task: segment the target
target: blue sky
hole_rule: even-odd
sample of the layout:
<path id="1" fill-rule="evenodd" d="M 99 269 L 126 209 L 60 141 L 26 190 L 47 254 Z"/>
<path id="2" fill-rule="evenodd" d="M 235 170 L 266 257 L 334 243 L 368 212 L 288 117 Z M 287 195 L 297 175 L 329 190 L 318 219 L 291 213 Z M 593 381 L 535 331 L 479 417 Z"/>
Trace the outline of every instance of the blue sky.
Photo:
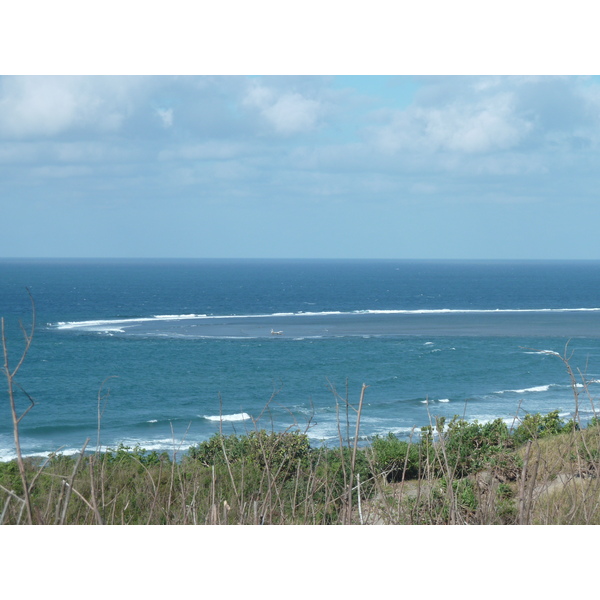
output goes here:
<path id="1" fill-rule="evenodd" d="M 114 76 L 7 76 L 0 78 L 0 206 L 3 217 L 0 256 L 103 257 L 574 258 L 600 258 L 598 227 L 600 220 L 600 82 L 595 78 L 572 76 Z"/>

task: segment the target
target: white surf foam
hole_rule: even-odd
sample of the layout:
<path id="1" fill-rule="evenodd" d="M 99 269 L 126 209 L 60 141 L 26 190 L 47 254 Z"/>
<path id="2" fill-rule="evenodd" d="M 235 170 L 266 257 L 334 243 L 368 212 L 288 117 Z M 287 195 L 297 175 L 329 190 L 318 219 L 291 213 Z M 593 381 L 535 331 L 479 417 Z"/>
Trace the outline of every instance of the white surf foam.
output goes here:
<path id="1" fill-rule="evenodd" d="M 204 416 L 205 419 L 211 421 L 241 421 L 251 419 L 251 416 L 244 412 L 243 413 L 239 413 L 227 415 Z"/>
<path id="2" fill-rule="evenodd" d="M 32 451 L 22 450 L 22 457 L 28 457 L 35 458 L 37 457 L 45 459 L 49 458 L 52 455 L 57 455 L 72 456 L 81 453 L 81 447 L 77 448 L 64 448 L 57 451 L 38 451 L 40 452 Z M 17 454 L 15 450 L 11 448 L 0 448 L 0 462 L 6 462 L 14 460 L 17 458 Z"/>
<path id="3" fill-rule="evenodd" d="M 541 386 L 536 386 L 528 388 L 511 390 L 505 390 L 498 393 L 513 393 L 522 394 L 527 393 L 544 392 L 550 389 L 551 385 L 543 385 Z"/>
<path id="4" fill-rule="evenodd" d="M 196 314 L 176 314 L 154 315 L 150 317 L 144 317 L 121 319 L 109 319 L 65 322 L 59 322 L 49 325 L 58 329 L 79 329 L 94 330 L 98 329 L 120 331 L 124 327 L 155 321 L 207 320 L 224 319 L 240 319 L 298 317 L 311 317 L 345 315 L 424 315 L 447 314 L 486 314 L 509 313 L 553 313 L 576 312 L 599 312 L 600 308 L 543 308 L 539 309 L 421 309 L 417 310 L 395 309 L 375 310 L 371 309 L 350 311 L 288 312 L 283 312 L 264 314 L 218 315 Z M 542 353 L 557 354 L 551 351 L 543 351 Z"/>

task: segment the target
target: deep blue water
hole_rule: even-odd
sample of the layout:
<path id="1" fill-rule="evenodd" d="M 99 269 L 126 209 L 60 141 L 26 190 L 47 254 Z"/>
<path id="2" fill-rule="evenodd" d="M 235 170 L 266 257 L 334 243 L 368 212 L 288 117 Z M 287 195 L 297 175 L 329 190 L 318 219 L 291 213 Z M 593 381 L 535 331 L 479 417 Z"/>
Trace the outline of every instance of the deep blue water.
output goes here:
<path id="1" fill-rule="evenodd" d="M 26 287 L 34 297 L 37 322 L 32 348 L 16 380 L 36 403 L 21 423 L 22 445 L 25 453 L 72 452 L 90 438 L 90 449 L 97 446 L 99 401 L 101 397 L 100 445 L 114 447 L 120 442 L 152 449 L 183 449 L 220 431 L 242 433 L 257 427 L 280 430 L 297 427 L 306 431 L 314 442 L 338 443 L 339 430 L 346 436 L 345 397 L 356 407 L 363 382 L 368 385 L 360 429 L 363 437 L 390 432 L 408 436 L 439 414 L 483 420 L 558 409 L 567 417 L 576 407 L 568 375 L 560 359 L 546 351 L 563 354 L 567 343 L 573 367 L 585 374 L 591 398 L 580 388 L 581 409 L 589 416 L 600 383 L 600 262 L 431 261 L 197 260 L 0 260 L 0 316 L 4 317 L 12 366 L 24 343 L 18 323 L 31 324 L 31 306 Z M 0 460 L 15 456 L 5 384 L 0 399 Z M 19 388 L 16 394 L 21 410 L 30 403 Z"/>

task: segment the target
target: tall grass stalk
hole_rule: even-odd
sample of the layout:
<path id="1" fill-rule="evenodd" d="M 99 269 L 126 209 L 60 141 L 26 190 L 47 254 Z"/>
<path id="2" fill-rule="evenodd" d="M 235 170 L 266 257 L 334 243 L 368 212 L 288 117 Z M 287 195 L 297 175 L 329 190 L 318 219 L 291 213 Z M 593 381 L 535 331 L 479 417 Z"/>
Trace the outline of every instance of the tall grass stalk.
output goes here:
<path id="1" fill-rule="evenodd" d="M 33 407 L 35 405 L 33 398 L 20 387 L 30 401 L 30 405 L 20 414 L 18 414 L 14 394 L 14 388 L 17 384 L 15 378 L 25 360 L 31 345 L 35 328 L 35 320 L 36 314 L 34 300 L 28 288 L 27 292 L 30 298 L 32 307 L 32 322 L 29 334 L 21 322 L 19 324 L 25 340 L 25 347 L 15 367 L 11 369 L 9 365 L 9 356 L 5 328 L 4 318 L 0 318 L 0 324 L 4 362 L 3 367 L 7 383 L 8 396 L 13 426 L 13 433 L 17 458 L 17 462 L 23 486 L 23 504 L 26 511 L 29 524 L 33 524 L 33 517 L 26 471 L 24 464 L 21 450 L 20 439 L 19 425 L 21 421 Z"/>

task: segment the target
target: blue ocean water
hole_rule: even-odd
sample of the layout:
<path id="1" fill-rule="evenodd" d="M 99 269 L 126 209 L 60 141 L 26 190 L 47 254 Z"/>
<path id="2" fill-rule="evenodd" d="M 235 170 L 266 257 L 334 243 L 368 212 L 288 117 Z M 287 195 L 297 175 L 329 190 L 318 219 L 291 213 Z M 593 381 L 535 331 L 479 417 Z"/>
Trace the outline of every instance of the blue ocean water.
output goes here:
<path id="1" fill-rule="evenodd" d="M 439 415 L 483 421 L 500 417 L 510 422 L 527 412 L 559 411 L 567 418 L 576 408 L 569 375 L 557 354 L 570 356 L 572 366 L 590 385 L 577 388 L 583 417 L 593 414 L 600 385 L 600 261 L 588 261 L 216 260 L 62 260 L 0 259 L 0 314 L 4 319 L 11 366 L 16 365 L 24 340 L 18 323 L 31 324 L 30 291 L 35 303 L 36 323 L 33 345 L 16 379 L 19 410 L 36 403 L 20 424 L 22 450 L 28 455 L 79 451 L 87 438 L 91 449 L 125 445 L 180 452 L 220 431 L 242 433 L 258 428 L 306 431 L 314 443 L 336 444 L 354 435 L 355 413 L 345 405 L 357 406 L 363 382 L 367 385 L 359 435 L 364 438 L 389 432 L 408 437 Z M 15 456 L 7 393 L 0 394 L 0 461 Z"/>

